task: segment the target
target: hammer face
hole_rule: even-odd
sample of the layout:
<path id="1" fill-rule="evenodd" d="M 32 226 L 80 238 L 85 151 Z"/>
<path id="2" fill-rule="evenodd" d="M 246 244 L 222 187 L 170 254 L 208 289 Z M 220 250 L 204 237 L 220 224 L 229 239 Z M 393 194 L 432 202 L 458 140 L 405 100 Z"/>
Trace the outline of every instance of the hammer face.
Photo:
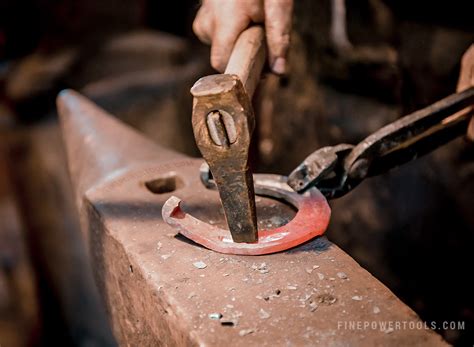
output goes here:
<path id="1" fill-rule="evenodd" d="M 241 82 L 236 75 L 223 74 L 204 77 L 197 81 L 191 90 L 194 98 L 192 122 L 195 139 L 202 155 L 209 165 L 217 185 L 227 222 L 234 242 L 257 242 L 257 226 L 254 191 L 252 175 L 248 165 L 248 157 L 251 137 L 254 129 L 254 116 L 250 101 Z"/>
<path id="2" fill-rule="evenodd" d="M 249 168 L 240 171 L 230 172 L 226 171 L 225 167 L 218 170 L 213 170 L 217 173 L 214 177 L 216 182 L 228 225 L 234 242 L 245 242 L 249 243 L 257 241 L 257 226 L 255 200 L 252 174 Z"/>

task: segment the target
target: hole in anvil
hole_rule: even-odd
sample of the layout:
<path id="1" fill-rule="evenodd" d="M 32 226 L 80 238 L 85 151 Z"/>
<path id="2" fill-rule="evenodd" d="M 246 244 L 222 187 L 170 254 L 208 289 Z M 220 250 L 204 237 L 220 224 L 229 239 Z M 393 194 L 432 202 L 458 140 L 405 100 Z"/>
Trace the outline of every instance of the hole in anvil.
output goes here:
<path id="1" fill-rule="evenodd" d="M 169 173 L 165 175 L 152 180 L 146 181 L 145 185 L 148 190 L 154 194 L 163 194 L 170 193 L 183 187 L 184 183 L 182 179 L 175 173 Z"/>

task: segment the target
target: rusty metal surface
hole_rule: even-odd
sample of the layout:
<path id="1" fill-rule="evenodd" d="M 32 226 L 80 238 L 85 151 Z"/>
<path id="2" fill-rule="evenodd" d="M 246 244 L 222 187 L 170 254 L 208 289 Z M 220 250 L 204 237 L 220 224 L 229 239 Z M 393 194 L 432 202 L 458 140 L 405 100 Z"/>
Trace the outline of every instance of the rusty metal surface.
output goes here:
<path id="1" fill-rule="evenodd" d="M 72 183 L 75 190 L 77 206 L 81 206 L 81 200 L 88 187 L 94 183 L 107 178 L 111 172 L 128 166 L 129 162 L 122 158 L 133 158 L 137 161 L 154 160 L 157 156 L 154 150 L 154 144 L 136 131 L 128 129 L 125 133 L 119 132 L 115 127 L 118 121 L 111 117 L 103 110 L 73 90 L 63 90 L 58 99 L 58 111 L 60 115 L 63 136 L 67 151 L 69 170 L 73 181 Z M 160 158 L 176 158 L 177 153 L 163 150 L 160 154 Z M 129 143 L 134 143 L 140 150 L 131 147 Z M 100 160 L 97 160 L 97 153 L 102 153 Z M 92 167 L 91 163 L 96 163 Z"/>
<path id="2" fill-rule="evenodd" d="M 336 198 L 346 194 L 362 182 L 366 178 L 384 173 L 407 162 L 414 160 L 459 136 L 463 136 L 466 132 L 471 116 L 469 112 L 460 112 L 471 106 L 474 102 L 474 86 L 463 91 L 451 95 L 433 104 L 402 118 L 383 127 L 367 137 L 353 148 L 349 145 L 344 144 L 332 147 L 325 147 L 313 153 L 289 175 L 289 184 L 297 191 L 302 191 L 316 184 L 325 194 L 329 198 Z"/>
<path id="3" fill-rule="evenodd" d="M 336 246 L 322 237 L 288 252 L 257 257 L 227 256 L 213 252 L 175 236 L 174 230 L 161 219 L 160 212 L 164 203 L 172 194 L 188 202 L 185 211 L 209 222 L 218 213 L 220 204 L 217 192 L 206 189 L 199 181 L 199 170 L 202 160 L 185 158 L 156 146 L 154 160 L 141 157 L 143 140 L 129 134 L 130 129 L 108 118 L 101 111 L 94 114 L 73 114 L 62 114 L 62 120 L 76 125 L 67 129 L 66 144 L 89 153 L 100 137 L 101 141 L 119 142 L 124 138 L 129 139 L 127 151 L 114 153 L 123 165 L 111 165 L 108 174 L 88 183 L 81 212 L 86 221 L 84 231 L 90 234 L 90 250 L 99 285 L 107 302 L 115 333 L 121 345 L 153 346 L 158 345 L 203 345 L 216 346 L 230 344 L 234 346 L 264 345 L 329 345 L 440 346 L 445 344 L 439 336 L 430 330 L 385 328 L 365 329 L 350 328 L 349 322 L 404 322 L 421 325 L 420 319 L 385 287 Z M 96 168 L 110 153 L 95 146 L 96 153 L 83 168 L 106 173 L 107 162 Z M 295 213 L 272 200 L 272 213 L 278 206 L 280 219 L 291 218 Z M 71 133 L 81 124 L 81 128 L 88 128 L 94 137 Z M 85 172 L 73 171 L 73 182 L 80 182 L 74 175 L 83 176 Z M 70 167 L 76 167 L 76 157 L 70 157 Z M 214 223 L 221 225 L 225 223 L 222 217 Z"/>
<path id="4" fill-rule="evenodd" d="M 191 90 L 194 100 L 192 121 L 196 142 L 204 158 L 210 167 L 217 185 L 230 231 L 234 242 L 254 242 L 258 239 L 253 180 L 248 161 L 250 143 L 255 124 L 253 111 L 247 94 L 237 75 L 220 74 L 203 77 L 197 81 Z"/>
<path id="5" fill-rule="evenodd" d="M 255 190 L 257 195 L 266 196 L 286 202 L 298 210 L 295 216 L 287 223 L 281 226 L 261 229 L 258 230 L 258 241 L 254 243 L 233 243 L 230 231 L 209 224 L 200 220 L 185 212 L 181 207 L 182 201 L 174 195 L 165 202 L 162 211 L 163 220 L 178 230 L 180 234 L 209 249 L 220 253 L 240 255 L 258 255 L 274 253 L 290 249 L 323 234 L 327 228 L 330 218 L 330 209 L 325 198 L 317 189 L 313 188 L 304 194 L 299 194 L 293 191 L 286 183 L 286 177 L 277 175 L 263 174 L 254 174 Z"/>

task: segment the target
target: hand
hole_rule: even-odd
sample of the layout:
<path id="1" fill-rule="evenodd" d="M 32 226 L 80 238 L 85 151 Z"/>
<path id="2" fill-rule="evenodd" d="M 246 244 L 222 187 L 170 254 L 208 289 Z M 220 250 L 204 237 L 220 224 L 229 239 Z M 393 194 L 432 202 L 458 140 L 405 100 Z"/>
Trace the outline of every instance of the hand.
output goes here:
<path id="1" fill-rule="evenodd" d="M 287 55 L 290 39 L 293 0 L 204 0 L 193 23 L 193 30 L 200 40 L 211 45 L 211 65 L 220 72 L 224 71 L 237 38 L 251 23 L 265 23 L 269 64 L 273 72 L 277 74 L 286 74 L 287 62 Z"/>
<path id="2" fill-rule="evenodd" d="M 461 61 L 461 67 L 460 76 L 458 82 L 457 91 L 459 92 L 467 89 L 470 87 L 474 86 L 474 43 L 469 48 L 464 54 Z M 467 137 L 470 140 L 474 142 L 474 108 L 471 108 L 470 111 L 473 115 L 470 122 L 468 126 Z"/>

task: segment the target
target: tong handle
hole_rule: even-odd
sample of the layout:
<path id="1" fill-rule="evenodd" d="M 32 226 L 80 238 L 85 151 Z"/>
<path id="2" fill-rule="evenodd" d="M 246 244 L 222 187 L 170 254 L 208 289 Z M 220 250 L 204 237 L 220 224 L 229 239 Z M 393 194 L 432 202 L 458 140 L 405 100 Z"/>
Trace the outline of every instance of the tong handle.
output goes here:
<path id="1" fill-rule="evenodd" d="M 351 180 L 358 181 L 368 177 L 381 174 L 395 167 L 410 161 L 433 150 L 457 137 L 465 134 L 469 120 L 469 114 L 465 112 L 459 112 L 474 104 L 474 86 L 462 92 L 451 95 L 431 105 L 404 117 L 382 128 L 365 139 L 354 148 L 345 160 L 345 169 Z"/>
<path id="2" fill-rule="evenodd" d="M 322 148 L 313 153 L 289 175 L 288 184 L 296 191 L 303 192 L 310 187 L 316 185 L 327 198 L 335 198 L 345 195 L 366 178 L 384 173 L 396 167 L 413 160 L 466 133 L 471 113 L 466 111 L 474 104 L 474 86 L 463 91 L 449 96 L 431 105 L 397 120 L 387 125 L 370 135 L 354 147 L 346 144 Z"/>
<path id="3" fill-rule="evenodd" d="M 224 74 L 234 74 L 238 76 L 244 86 L 244 87 L 249 98 L 251 100 L 260 78 L 266 58 L 266 52 L 265 33 L 263 27 L 258 25 L 255 25 L 250 27 L 240 34 L 234 46 Z"/>

